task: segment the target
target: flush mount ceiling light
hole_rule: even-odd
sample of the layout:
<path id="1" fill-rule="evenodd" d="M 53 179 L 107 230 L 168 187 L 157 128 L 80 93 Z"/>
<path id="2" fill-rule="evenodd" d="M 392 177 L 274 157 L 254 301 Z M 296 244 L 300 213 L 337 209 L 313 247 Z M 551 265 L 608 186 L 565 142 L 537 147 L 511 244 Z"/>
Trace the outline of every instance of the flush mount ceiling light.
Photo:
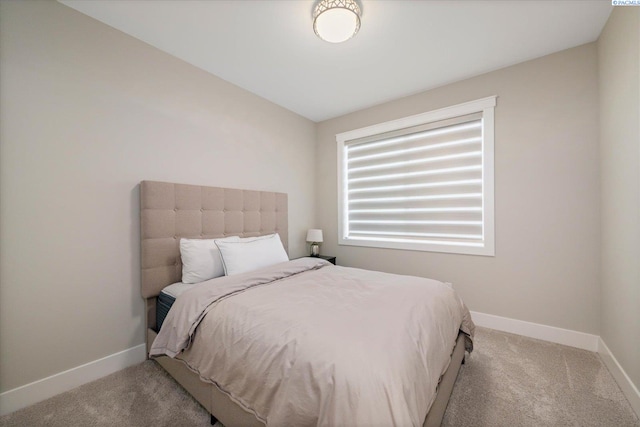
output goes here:
<path id="1" fill-rule="evenodd" d="M 360 17 L 361 13 L 360 8 L 355 0 L 320 0 L 314 9 L 313 18 L 313 27 L 316 35 L 327 42 L 336 43 L 340 43 L 345 41 L 354 36 L 358 31 L 360 27 Z"/>

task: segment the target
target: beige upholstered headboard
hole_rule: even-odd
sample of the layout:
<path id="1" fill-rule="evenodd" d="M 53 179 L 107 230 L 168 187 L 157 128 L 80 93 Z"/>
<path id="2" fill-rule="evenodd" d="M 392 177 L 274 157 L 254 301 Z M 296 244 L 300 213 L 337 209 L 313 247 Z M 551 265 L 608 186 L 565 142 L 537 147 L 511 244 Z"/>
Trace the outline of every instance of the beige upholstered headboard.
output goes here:
<path id="1" fill-rule="evenodd" d="M 141 291 L 143 298 L 147 299 L 147 315 L 150 326 L 154 326 L 155 322 L 148 310 L 155 309 L 155 298 L 163 288 L 170 284 L 181 281 L 182 266 L 179 249 L 180 238 L 215 238 L 233 236 L 247 237 L 278 233 L 286 250 L 288 246 L 288 229 L 287 194 L 282 193 L 255 191 L 148 181 L 142 181 L 140 185 L 141 217 Z"/>

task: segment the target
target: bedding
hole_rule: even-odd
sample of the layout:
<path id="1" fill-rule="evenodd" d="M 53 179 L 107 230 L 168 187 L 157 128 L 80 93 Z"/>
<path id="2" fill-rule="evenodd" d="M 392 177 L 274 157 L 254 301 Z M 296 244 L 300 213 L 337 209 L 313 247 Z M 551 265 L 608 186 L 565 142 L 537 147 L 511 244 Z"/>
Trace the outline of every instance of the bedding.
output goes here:
<path id="1" fill-rule="evenodd" d="M 435 280 L 335 266 L 321 259 L 302 258 L 250 272 L 210 280 L 188 290 L 178 297 L 150 349 L 150 356 L 167 355 L 181 360 L 204 381 L 211 383 L 266 425 L 384 425 L 421 426 L 434 398 L 439 379 L 447 368 L 459 330 L 466 334 L 466 348 L 471 352 L 474 327 L 467 309 L 454 290 Z"/>

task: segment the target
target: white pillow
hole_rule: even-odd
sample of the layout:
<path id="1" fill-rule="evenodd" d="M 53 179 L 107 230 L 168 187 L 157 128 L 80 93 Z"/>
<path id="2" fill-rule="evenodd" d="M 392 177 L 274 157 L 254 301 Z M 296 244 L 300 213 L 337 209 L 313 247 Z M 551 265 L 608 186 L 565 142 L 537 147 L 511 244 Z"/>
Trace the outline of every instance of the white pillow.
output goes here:
<path id="1" fill-rule="evenodd" d="M 270 235 L 259 236 L 249 237 L 244 238 L 240 237 L 239 236 L 238 241 L 243 242 L 249 242 L 257 240 L 268 239 L 272 237 L 274 235 L 272 234 Z"/>
<path id="2" fill-rule="evenodd" d="M 182 238 L 180 241 L 180 251 L 182 262 L 182 282 L 189 284 L 198 283 L 224 275 L 224 270 L 219 250 L 215 243 L 215 239 L 190 239 Z M 232 241 L 239 240 L 238 236 L 234 236 L 218 240 Z"/>
<path id="3" fill-rule="evenodd" d="M 259 238 L 248 238 L 235 241 L 226 241 L 216 240 L 216 244 L 220 251 L 226 275 L 231 276 L 288 261 L 289 259 L 278 234 L 274 234 L 267 236 L 262 236 Z"/>

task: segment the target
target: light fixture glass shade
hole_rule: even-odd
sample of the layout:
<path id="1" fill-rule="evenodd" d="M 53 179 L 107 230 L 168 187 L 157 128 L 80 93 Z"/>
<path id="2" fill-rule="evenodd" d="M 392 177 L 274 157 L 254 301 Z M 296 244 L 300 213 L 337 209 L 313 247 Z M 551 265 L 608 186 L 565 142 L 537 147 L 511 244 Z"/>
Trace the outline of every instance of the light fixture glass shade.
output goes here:
<path id="1" fill-rule="evenodd" d="M 313 16 L 314 20 L 313 25 L 315 33 L 322 39 L 328 42 L 335 43 L 340 43 L 345 41 L 354 36 L 358 31 L 360 27 L 360 9 L 355 0 L 321 0 L 315 7 Z"/>
<path id="2" fill-rule="evenodd" d="M 307 233 L 307 236 L 306 241 L 308 242 L 315 243 L 319 243 L 323 242 L 323 237 L 322 230 L 320 229 L 309 229 Z"/>

